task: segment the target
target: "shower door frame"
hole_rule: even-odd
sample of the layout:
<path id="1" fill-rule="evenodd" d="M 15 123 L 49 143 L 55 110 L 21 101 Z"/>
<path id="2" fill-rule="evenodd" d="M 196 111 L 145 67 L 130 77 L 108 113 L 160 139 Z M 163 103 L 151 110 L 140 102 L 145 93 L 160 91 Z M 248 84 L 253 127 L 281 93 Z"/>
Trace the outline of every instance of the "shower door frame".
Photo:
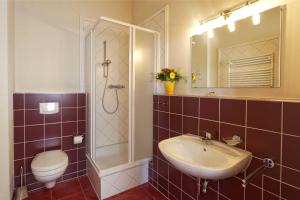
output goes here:
<path id="1" fill-rule="evenodd" d="M 95 48 L 95 30 L 98 24 L 102 21 L 104 21 L 128 27 L 129 29 L 129 63 L 128 67 L 129 71 L 129 110 L 128 117 L 129 115 L 128 128 L 128 162 L 123 164 L 127 164 L 135 162 L 134 154 L 135 150 L 135 115 L 134 117 L 135 109 L 135 75 L 135 62 L 134 62 L 136 35 L 136 30 L 138 30 L 150 33 L 154 35 L 154 58 L 155 56 L 153 71 L 156 72 L 160 67 L 160 33 L 156 31 L 135 25 L 124 22 L 110 18 L 106 17 L 100 17 L 90 32 L 91 36 L 91 63 L 92 67 L 91 72 L 91 88 L 92 92 L 91 103 L 91 113 L 90 142 L 90 147 L 89 151 L 92 159 L 95 163 L 96 155 L 96 130 L 95 111 L 96 85 L 95 83 L 96 77 Z M 153 92 L 157 91 L 157 86 L 156 81 L 153 81 Z"/>

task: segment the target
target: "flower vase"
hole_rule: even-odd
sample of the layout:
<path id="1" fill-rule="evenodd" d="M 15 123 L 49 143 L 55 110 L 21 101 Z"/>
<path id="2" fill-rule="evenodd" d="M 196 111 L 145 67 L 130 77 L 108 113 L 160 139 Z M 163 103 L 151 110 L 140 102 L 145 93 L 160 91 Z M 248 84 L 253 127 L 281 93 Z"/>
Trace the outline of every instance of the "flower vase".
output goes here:
<path id="1" fill-rule="evenodd" d="M 165 89 L 166 95 L 174 95 L 175 81 L 166 81 L 165 84 Z"/>

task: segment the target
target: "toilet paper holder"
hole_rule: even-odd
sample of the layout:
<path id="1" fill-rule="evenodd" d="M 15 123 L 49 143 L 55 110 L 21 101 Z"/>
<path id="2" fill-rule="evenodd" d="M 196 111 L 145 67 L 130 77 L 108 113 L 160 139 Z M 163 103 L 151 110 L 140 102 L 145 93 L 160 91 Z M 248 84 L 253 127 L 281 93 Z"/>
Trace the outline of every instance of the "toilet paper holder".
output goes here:
<path id="1" fill-rule="evenodd" d="M 82 135 L 77 135 L 79 134 L 73 136 L 73 144 L 81 144 L 83 142 L 84 138 L 84 136 Z"/>

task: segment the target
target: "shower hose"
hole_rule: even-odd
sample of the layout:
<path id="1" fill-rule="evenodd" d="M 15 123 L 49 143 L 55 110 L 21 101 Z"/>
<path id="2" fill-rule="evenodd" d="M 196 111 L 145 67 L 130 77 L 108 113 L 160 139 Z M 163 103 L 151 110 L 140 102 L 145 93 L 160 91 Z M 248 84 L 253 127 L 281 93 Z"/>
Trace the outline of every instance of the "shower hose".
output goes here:
<path id="1" fill-rule="evenodd" d="M 105 81 L 105 86 L 103 91 L 102 100 L 102 106 L 104 111 L 109 114 L 113 114 L 116 113 L 117 109 L 118 111 L 119 103 L 118 91 L 116 88 L 115 91 L 116 99 L 117 103 L 116 108 L 111 111 L 108 110 L 105 106 L 104 100 L 106 92 L 108 79 L 109 75 L 108 77 L 108 70 L 107 72 L 107 76 L 105 76 L 106 80 Z"/>

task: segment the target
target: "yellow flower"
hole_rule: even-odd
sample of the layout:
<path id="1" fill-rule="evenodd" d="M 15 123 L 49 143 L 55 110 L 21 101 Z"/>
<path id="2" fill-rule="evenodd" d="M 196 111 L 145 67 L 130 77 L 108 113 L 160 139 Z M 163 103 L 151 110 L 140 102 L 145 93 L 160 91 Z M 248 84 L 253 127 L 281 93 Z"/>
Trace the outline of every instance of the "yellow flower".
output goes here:
<path id="1" fill-rule="evenodd" d="M 171 72 L 170 75 L 170 79 L 173 79 L 171 80 L 175 79 L 176 74 L 173 72 Z"/>

